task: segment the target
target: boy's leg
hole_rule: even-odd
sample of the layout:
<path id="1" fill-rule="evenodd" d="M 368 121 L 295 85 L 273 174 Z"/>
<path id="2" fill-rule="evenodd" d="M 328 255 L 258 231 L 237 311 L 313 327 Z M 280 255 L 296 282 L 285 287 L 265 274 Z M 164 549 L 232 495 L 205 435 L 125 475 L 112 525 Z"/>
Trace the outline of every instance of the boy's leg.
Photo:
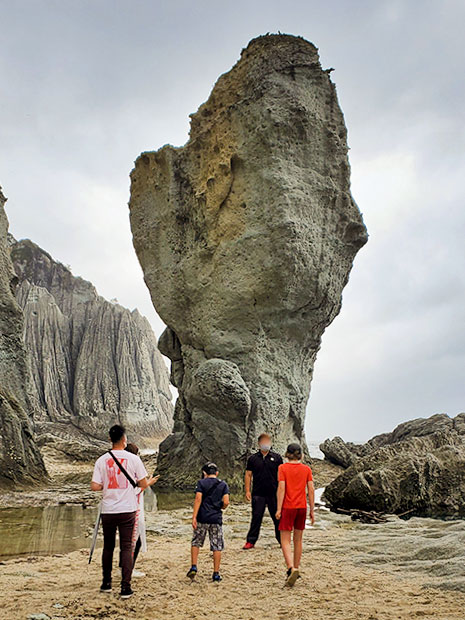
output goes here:
<path id="1" fill-rule="evenodd" d="M 209 527 L 210 548 L 213 553 L 213 567 L 214 573 L 218 573 L 219 571 L 221 559 L 221 553 L 224 548 L 224 537 L 223 533 L 222 526 L 218 524 L 211 524 Z"/>
<path id="2" fill-rule="evenodd" d="M 293 562 L 293 567 L 298 569 L 300 565 L 302 554 L 302 548 L 303 530 L 298 529 L 294 529 L 293 540 L 294 549 Z"/>
<path id="3" fill-rule="evenodd" d="M 288 569 L 293 567 L 293 557 L 291 543 L 291 536 L 292 532 L 285 530 L 281 530 L 281 545 L 284 558 Z"/>
<path id="4" fill-rule="evenodd" d="M 258 539 L 265 509 L 266 505 L 266 499 L 265 497 L 253 495 L 252 498 L 252 518 L 250 528 L 246 539 L 250 544 L 255 544 Z"/>
<path id="5" fill-rule="evenodd" d="M 213 554 L 213 560 L 214 572 L 219 572 L 221 560 L 221 551 L 214 551 Z"/>
<path id="6" fill-rule="evenodd" d="M 191 546 L 191 565 L 193 566 L 197 566 L 198 561 L 199 551 L 200 548 L 196 546 Z"/>
<path id="7" fill-rule="evenodd" d="M 199 553 L 199 549 L 203 546 L 205 539 L 208 527 L 206 524 L 197 524 L 197 526 L 193 533 L 191 545 L 191 562 L 192 566 L 196 566 L 197 564 Z"/>

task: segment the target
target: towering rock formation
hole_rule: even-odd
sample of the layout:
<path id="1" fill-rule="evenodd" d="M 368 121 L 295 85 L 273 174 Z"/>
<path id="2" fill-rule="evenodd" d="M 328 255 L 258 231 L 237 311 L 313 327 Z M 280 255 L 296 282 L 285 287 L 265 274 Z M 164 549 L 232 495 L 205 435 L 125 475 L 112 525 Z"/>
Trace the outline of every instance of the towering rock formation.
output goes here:
<path id="1" fill-rule="evenodd" d="M 130 214 L 134 245 L 156 310 L 168 326 L 158 345 L 172 361 L 171 379 L 180 391 L 175 410 L 174 433 L 161 444 L 159 466 L 167 482 L 181 487 L 192 483 L 198 476 L 200 463 L 213 458 L 230 482 L 240 484 L 246 453 L 252 449 L 261 430 L 272 432 L 275 448 L 282 450 L 289 440 L 304 441 L 304 415 L 316 356 L 324 330 L 340 311 L 342 291 L 347 282 L 354 257 L 367 240 L 367 233 L 360 213 L 351 196 L 345 125 L 329 73 L 321 68 L 316 47 L 304 39 L 286 35 L 269 35 L 252 40 L 233 69 L 219 78 L 209 98 L 191 118 L 190 140 L 181 149 L 168 145 L 155 152 L 142 153 L 131 175 Z"/>
<path id="2" fill-rule="evenodd" d="M 169 433 L 172 426 L 172 408 L 167 369 L 158 350 L 155 336 L 147 320 L 137 310 L 131 311 L 100 297 L 92 284 L 72 274 L 70 270 L 31 241 L 23 240 L 12 244 L 11 254 L 19 281 L 17 298 L 25 317 L 25 340 L 28 353 L 35 424 L 42 441 L 49 439 L 74 457 L 89 458 L 88 451 L 79 448 L 75 443 L 85 437 L 101 451 L 102 447 L 95 439 L 106 440 L 109 425 L 119 422 L 127 426 L 131 438 L 144 446 L 152 446 Z M 57 436 L 63 441 L 57 443 Z"/>
<path id="3" fill-rule="evenodd" d="M 26 367 L 26 356 L 22 340 L 23 322 L 22 312 L 15 299 L 14 292 L 17 281 L 10 258 L 8 244 L 8 222 L 4 209 L 5 198 L 0 187 L 0 484 L 5 485 L 32 480 L 39 480 L 45 477 L 45 468 L 40 453 L 33 436 L 32 424 L 28 416 L 29 405 L 25 386 L 27 374 Z"/>

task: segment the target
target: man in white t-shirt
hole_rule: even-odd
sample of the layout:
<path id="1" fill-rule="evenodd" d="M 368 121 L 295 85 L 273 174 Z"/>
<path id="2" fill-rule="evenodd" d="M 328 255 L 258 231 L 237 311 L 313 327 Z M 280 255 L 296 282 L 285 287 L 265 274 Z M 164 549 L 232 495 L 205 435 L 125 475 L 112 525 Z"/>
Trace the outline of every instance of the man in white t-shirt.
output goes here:
<path id="1" fill-rule="evenodd" d="M 102 556 L 103 582 L 100 591 L 107 593 L 112 591 L 111 580 L 113 554 L 115 546 L 116 531 L 118 528 L 120 541 L 122 574 L 121 589 L 121 598 L 129 598 L 133 593 L 131 586 L 131 580 L 133 565 L 133 556 L 132 541 L 137 509 L 137 500 L 136 487 L 143 489 L 154 484 L 158 478 L 149 478 L 145 468 L 139 456 L 126 451 L 127 439 L 124 428 L 119 425 L 114 425 L 109 432 L 112 447 L 111 452 L 115 456 L 115 460 L 108 451 L 96 460 L 91 485 L 91 491 L 103 491 L 102 506 L 102 520 L 104 539 L 104 546 Z"/>

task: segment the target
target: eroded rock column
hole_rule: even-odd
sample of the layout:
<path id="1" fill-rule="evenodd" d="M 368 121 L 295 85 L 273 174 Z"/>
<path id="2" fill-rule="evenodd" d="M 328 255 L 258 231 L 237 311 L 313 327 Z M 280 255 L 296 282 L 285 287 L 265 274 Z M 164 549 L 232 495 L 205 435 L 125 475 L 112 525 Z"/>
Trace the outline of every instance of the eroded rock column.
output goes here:
<path id="1" fill-rule="evenodd" d="M 302 38 L 285 35 L 270 35 L 251 40 L 235 67 L 218 79 L 207 102 L 192 116 L 189 142 L 181 149 L 168 145 L 155 152 L 142 153 L 131 175 L 130 217 L 134 244 L 155 308 L 168 327 L 158 346 L 172 361 L 171 380 L 180 392 L 176 405 L 174 433 L 161 444 L 159 467 L 165 484 L 185 487 L 197 480 L 202 462 L 214 458 L 230 483 L 240 485 L 246 453 L 252 449 L 259 433 L 267 429 L 274 437 L 275 448 L 281 451 L 289 440 L 304 441 L 304 418 L 315 359 L 324 330 L 340 311 L 342 291 L 347 282 L 354 257 L 367 240 L 367 233 L 360 213 L 350 193 L 350 179 L 345 124 L 329 74 L 321 68 L 316 47 Z"/>

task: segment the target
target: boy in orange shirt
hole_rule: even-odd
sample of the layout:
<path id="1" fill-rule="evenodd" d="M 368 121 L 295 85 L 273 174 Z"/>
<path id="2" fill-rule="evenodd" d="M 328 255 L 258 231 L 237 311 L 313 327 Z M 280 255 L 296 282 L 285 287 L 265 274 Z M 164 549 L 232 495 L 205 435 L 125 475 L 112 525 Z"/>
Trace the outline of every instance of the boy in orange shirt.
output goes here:
<path id="1" fill-rule="evenodd" d="M 311 468 L 301 462 L 302 456 L 302 450 L 300 444 L 293 443 L 288 446 L 285 456 L 289 461 L 279 466 L 278 473 L 278 496 L 276 517 L 280 520 L 279 529 L 281 533 L 281 546 L 287 566 L 287 574 L 286 585 L 292 587 L 299 577 L 299 569 L 302 553 L 302 539 L 307 513 L 307 493 L 309 498 L 311 523 L 314 524 L 314 486 Z M 293 536 L 294 549 L 292 553 L 291 540 L 292 531 Z"/>

